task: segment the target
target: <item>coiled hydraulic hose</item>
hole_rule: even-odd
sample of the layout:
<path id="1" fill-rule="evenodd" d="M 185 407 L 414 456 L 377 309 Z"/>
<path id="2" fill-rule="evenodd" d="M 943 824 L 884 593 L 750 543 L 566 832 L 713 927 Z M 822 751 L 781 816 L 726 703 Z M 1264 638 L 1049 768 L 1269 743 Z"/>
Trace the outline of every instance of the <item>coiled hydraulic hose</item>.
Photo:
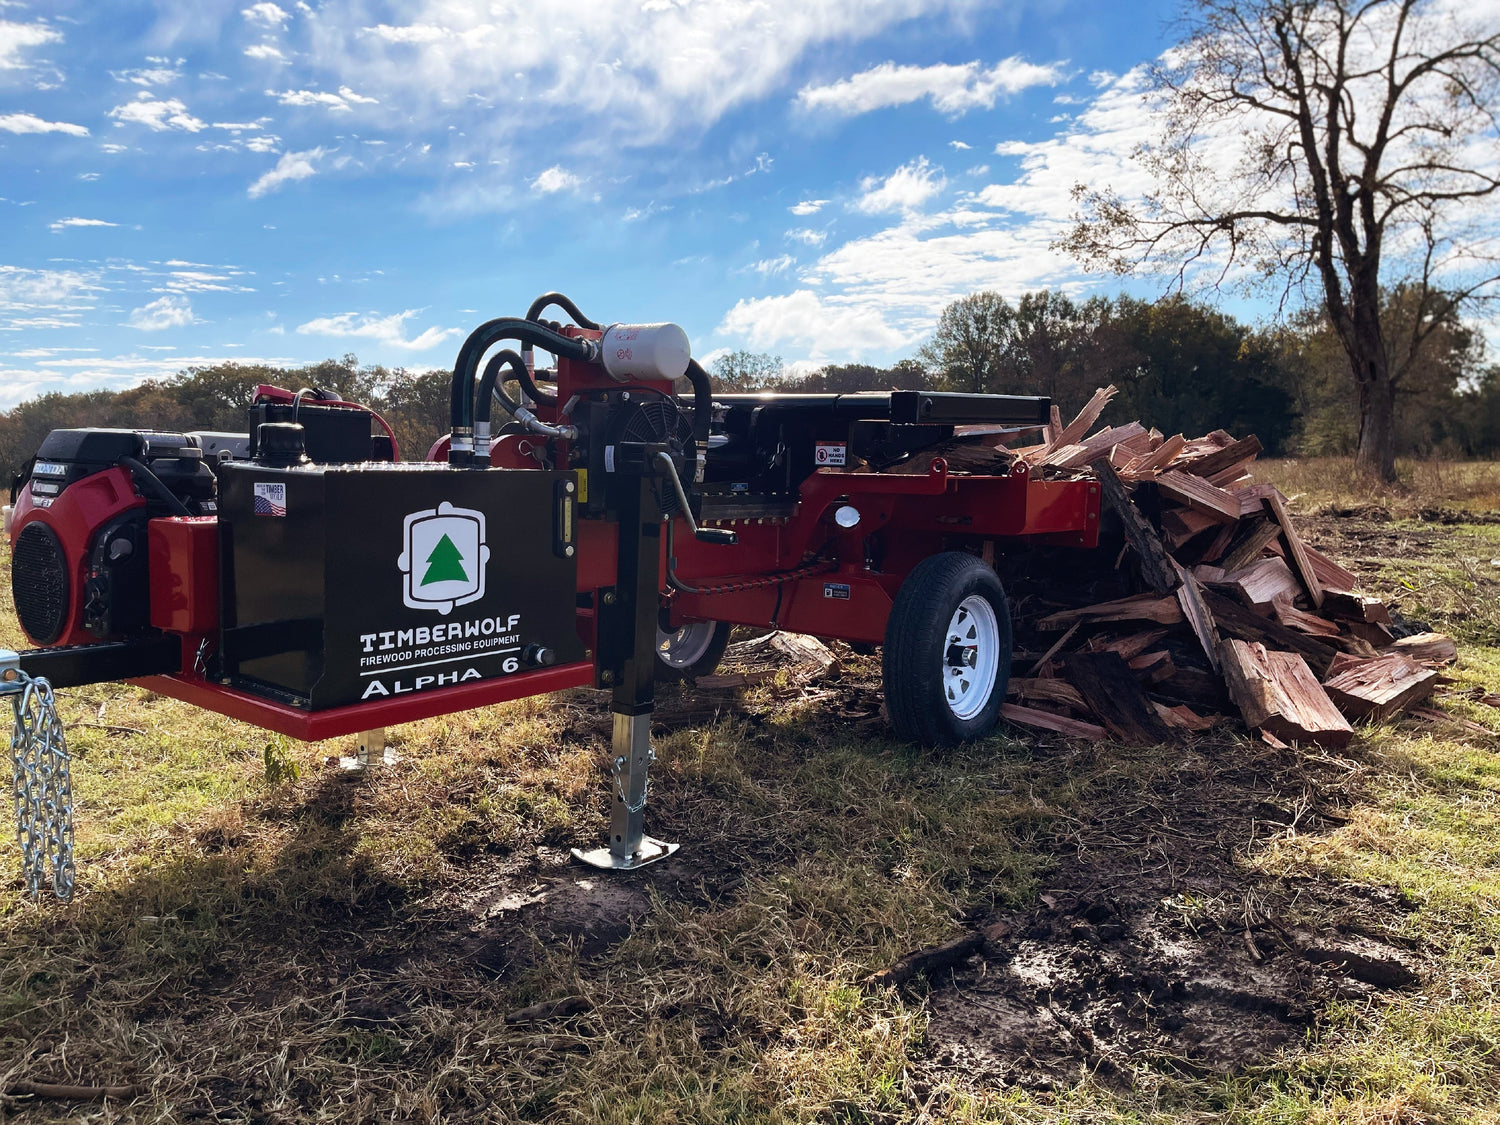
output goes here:
<path id="1" fill-rule="evenodd" d="M 479 385 L 474 428 L 476 457 L 481 464 L 487 463 L 486 455 L 490 434 L 491 405 L 494 398 L 500 398 L 504 408 L 531 432 L 546 436 L 576 440 L 578 433 L 577 428 L 569 425 L 550 425 L 541 421 L 527 408 L 511 399 L 503 390 L 503 380 L 500 375 L 501 369 L 507 366 L 518 379 L 526 370 L 522 357 L 513 350 L 506 349 L 495 354 L 487 363 Z"/>
<path id="2" fill-rule="evenodd" d="M 529 308 L 525 318 L 530 321 L 538 321 L 541 312 L 553 304 L 565 310 L 577 326 L 590 330 L 599 330 L 601 325 L 585 317 L 574 303 L 565 295 L 555 292 L 549 292 L 538 297 Z"/>
<path id="3" fill-rule="evenodd" d="M 182 502 L 149 467 L 134 457 L 122 456 L 116 463 L 130 472 L 138 485 L 144 490 L 150 492 L 169 507 L 174 515 L 186 517 L 192 514 Z"/>
<path id="4" fill-rule="evenodd" d="M 449 454 L 449 465 L 461 467 L 472 464 L 475 409 L 476 371 L 483 355 L 500 340 L 513 339 L 537 346 L 560 356 L 589 363 L 596 358 L 599 349 L 592 341 L 574 340 L 535 323 L 520 318 L 506 317 L 489 321 L 473 331 L 463 345 L 455 362 L 450 399 L 451 444 Z M 528 372 L 522 386 L 530 381 Z"/>
<path id="5" fill-rule="evenodd" d="M 694 390 L 694 420 L 693 427 L 696 450 L 694 482 L 701 484 L 704 479 L 706 467 L 706 454 L 710 432 L 712 409 L 712 390 L 708 375 L 697 361 L 690 359 L 685 373 Z"/>

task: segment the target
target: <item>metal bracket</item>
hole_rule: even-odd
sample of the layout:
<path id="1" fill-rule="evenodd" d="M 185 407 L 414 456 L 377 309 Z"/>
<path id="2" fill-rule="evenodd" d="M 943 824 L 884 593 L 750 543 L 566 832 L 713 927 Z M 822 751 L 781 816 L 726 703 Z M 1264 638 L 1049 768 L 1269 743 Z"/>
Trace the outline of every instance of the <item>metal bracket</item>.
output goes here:
<path id="1" fill-rule="evenodd" d="M 633 870 L 674 854 L 681 846 L 643 835 L 644 814 L 649 790 L 649 766 L 656 758 L 650 743 L 650 713 L 631 715 L 616 712 L 613 717 L 612 753 L 614 757 L 610 835 L 608 847 L 587 850 L 572 848 L 574 858 L 593 867 L 611 870 Z"/>

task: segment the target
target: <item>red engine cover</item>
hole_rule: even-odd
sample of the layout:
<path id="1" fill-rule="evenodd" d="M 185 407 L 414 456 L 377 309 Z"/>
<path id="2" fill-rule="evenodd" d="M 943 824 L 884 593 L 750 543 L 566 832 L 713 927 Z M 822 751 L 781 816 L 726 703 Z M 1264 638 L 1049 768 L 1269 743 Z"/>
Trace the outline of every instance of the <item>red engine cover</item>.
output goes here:
<path id="1" fill-rule="evenodd" d="M 17 497 L 11 528 L 12 552 L 26 527 L 39 522 L 54 532 L 63 554 L 67 605 L 61 635 L 48 639 L 27 635 L 37 645 L 96 643 L 99 639 L 83 629 L 84 587 L 89 552 L 98 529 L 125 511 L 145 506 L 146 501 L 136 494 L 129 470 L 113 467 L 70 485 L 46 508 L 36 505 L 29 482 Z M 18 602 L 26 595 L 22 584 L 47 581 L 53 576 L 26 574 L 19 567 L 12 572 Z"/>

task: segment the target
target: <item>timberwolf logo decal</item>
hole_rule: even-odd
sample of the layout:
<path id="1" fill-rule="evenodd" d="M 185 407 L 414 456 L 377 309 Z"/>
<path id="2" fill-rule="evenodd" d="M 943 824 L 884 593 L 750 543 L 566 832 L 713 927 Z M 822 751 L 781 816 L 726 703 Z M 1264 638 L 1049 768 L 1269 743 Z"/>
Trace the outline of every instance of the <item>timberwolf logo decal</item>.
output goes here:
<path id="1" fill-rule="evenodd" d="M 409 514 L 404 520 L 404 548 L 398 559 L 398 566 L 403 574 L 403 601 L 406 606 L 447 614 L 455 607 L 477 601 L 484 596 L 489 549 L 486 544 L 485 514 L 476 510 L 457 508 L 444 500 L 438 507 Z"/>

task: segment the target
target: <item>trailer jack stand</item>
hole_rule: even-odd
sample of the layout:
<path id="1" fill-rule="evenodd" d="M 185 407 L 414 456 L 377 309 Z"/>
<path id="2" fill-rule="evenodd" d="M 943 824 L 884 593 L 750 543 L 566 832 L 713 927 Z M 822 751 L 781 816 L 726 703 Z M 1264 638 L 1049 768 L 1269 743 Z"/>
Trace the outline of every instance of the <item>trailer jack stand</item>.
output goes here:
<path id="1" fill-rule="evenodd" d="M 611 819 L 609 846 L 590 850 L 572 849 L 573 856 L 582 862 L 601 869 L 632 870 L 674 854 L 681 846 L 644 835 L 644 812 L 649 791 L 648 769 L 655 756 L 650 744 L 651 713 L 631 715 L 617 712 L 613 714 Z"/>

